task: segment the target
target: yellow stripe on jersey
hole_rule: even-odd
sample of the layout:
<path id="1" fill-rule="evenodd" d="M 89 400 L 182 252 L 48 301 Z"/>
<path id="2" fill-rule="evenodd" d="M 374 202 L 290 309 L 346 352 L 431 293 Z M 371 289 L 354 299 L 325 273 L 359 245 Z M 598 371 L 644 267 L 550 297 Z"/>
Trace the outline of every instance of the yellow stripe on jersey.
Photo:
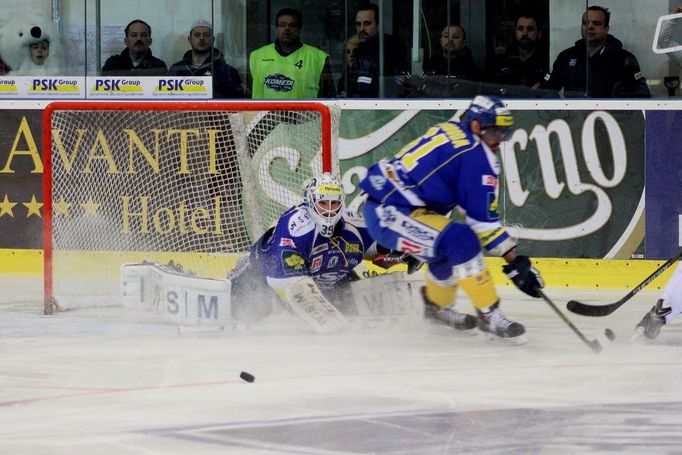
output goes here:
<path id="1" fill-rule="evenodd" d="M 410 216 L 417 221 L 441 232 L 451 223 L 451 220 L 448 218 L 435 212 L 433 212 L 423 208 L 420 208 L 413 211 Z"/>
<path id="2" fill-rule="evenodd" d="M 476 233 L 480 241 L 482 246 L 485 247 L 505 233 L 504 228 L 500 226 L 492 230 L 480 232 Z"/>

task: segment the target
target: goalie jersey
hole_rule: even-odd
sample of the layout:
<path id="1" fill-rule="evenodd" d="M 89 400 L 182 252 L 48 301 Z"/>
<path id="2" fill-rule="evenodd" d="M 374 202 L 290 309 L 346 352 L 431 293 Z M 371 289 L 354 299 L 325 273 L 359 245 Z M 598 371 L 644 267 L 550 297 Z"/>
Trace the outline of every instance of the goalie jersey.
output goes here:
<path id="1" fill-rule="evenodd" d="M 304 204 L 300 204 L 291 208 L 281 216 L 275 227 L 266 232 L 252 247 L 251 256 L 257 263 L 261 273 L 269 286 L 276 290 L 282 289 L 304 277 L 311 276 L 322 292 L 328 295 L 339 282 L 349 277 L 353 269 L 360 263 L 373 242 L 367 231 L 362 216 L 348 209 L 344 209 L 342 218 L 337 224 L 333 235 L 328 238 L 320 235 Z"/>
<path id="2" fill-rule="evenodd" d="M 383 159 L 368 169 L 368 175 L 360 184 L 361 189 L 368 194 L 369 199 L 382 204 L 415 209 L 423 207 L 443 215 L 456 208 L 466 216 L 466 222 L 477 235 L 481 243 L 491 254 L 499 256 L 508 250 L 513 241 L 500 224 L 497 210 L 498 182 L 500 167 L 496 154 L 457 122 L 449 121 L 433 127 L 424 135 L 407 145 L 393 159 Z"/>

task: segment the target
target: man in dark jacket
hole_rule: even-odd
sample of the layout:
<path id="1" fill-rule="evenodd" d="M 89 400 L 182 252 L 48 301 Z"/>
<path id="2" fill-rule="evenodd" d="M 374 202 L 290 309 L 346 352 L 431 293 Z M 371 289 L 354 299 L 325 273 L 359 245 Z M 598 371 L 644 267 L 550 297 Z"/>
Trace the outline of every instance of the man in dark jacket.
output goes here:
<path id="1" fill-rule="evenodd" d="M 124 42 L 127 47 L 118 55 L 114 55 L 108 58 L 101 70 L 101 74 L 107 76 L 164 76 L 167 72 L 167 67 L 165 62 L 153 56 L 150 47 L 152 42 L 151 31 L 151 27 L 146 22 L 139 19 L 135 19 L 126 26 Z"/>
<path id="2" fill-rule="evenodd" d="M 214 39 L 211 22 L 199 20 L 192 25 L 188 38 L 191 49 L 184 54 L 183 59 L 173 64 L 169 70 L 169 75 L 176 76 L 213 76 L 213 98 L 244 98 L 245 95 L 239 74 L 236 69 L 226 63 L 223 55 L 219 49 L 213 47 Z"/>
<path id="3" fill-rule="evenodd" d="M 462 79 L 474 81 L 480 80 L 480 68 L 474 60 L 473 55 L 467 44 L 465 31 L 461 26 L 455 25 L 449 25 L 442 30 L 440 40 L 440 51 L 431 56 L 424 57 L 423 70 L 426 75 L 446 75 Z"/>
<path id="4" fill-rule="evenodd" d="M 576 42 L 574 46 L 563 51 L 559 54 L 553 65 L 552 71 L 543 87 L 559 90 L 564 89 L 564 97 L 623 98 L 651 98 L 650 92 L 635 56 L 622 48 L 622 42 L 608 34 L 610 13 L 607 9 L 600 6 L 589 6 L 582 20 L 582 39 Z"/>
<path id="5" fill-rule="evenodd" d="M 348 74 L 348 97 L 376 98 L 380 96 L 389 97 L 401 97 L 405 95 L 405 75 L 408 71 L 406 46 L 397 36 L 379 33 L 379 10 L 377 4 L 365 4 L 359 8 L 356 14 L 356 29 L 360 42 L 355 52 L 356 68 L 355 74 Z M 384 80 L 384 94 L 380 93 L 380 78 Z M 380 48 L 383 48 L 383 69 L 380 63 Z"/>
<path id="6" fill-rule="evenodd" d="M 494 82 L 501 84 L 520 86 L 534 88 L 539 87 L 549 68 L 548 51 L 542 44 L 542 37 L 538 19 L 534 14 L 524 13 L 517 17 L 514 33 L 514 40 L 503 56 L 499 60 L 495 68 Z"/>

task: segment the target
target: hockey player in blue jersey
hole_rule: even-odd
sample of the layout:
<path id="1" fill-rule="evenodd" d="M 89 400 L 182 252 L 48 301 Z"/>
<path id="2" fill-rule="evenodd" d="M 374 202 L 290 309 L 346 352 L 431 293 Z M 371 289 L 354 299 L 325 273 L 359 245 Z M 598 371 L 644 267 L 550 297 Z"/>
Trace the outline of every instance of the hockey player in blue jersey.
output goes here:
<path id="1" fill-rule="evenodd" d="M 501 312 L 499 299 L 493 281 L 482 254 L 482 247 L 491 255 L 503 257 L 507 263 L 502 269 L 519 289 L 534 297 L 539 297 L 537 289 L 544 286 L 539 272 L 532 266 L 528 257 L 516 254 L 516 243 L 500 224 L 497 208 L 499 163 L 495 153 L 513 124 L 513 116 L 500 100 L 491 96 L 476 96 L 466 112 L 463 123 L 449 121 L 432 127 L 422 136 L 408 144 L 393 159 L 383 159 L 368 169 L 367 177 L 359 184 L 368 197 L 364 210 L 367 227 L 372 237 L 385 247 L 417 256 L 428 264 L 425 286 L 422 290 L 426 305 L 435 317 L 451 322 L 456 328 L 467 330 L 477 328 L 492 338 L 512 343 L 525 342 L 523 325 L 508 318 Z M 475 306 L 478 317 L 456 312 L 453 307 L 458 286 L 462 288 Z M 466 217 L 466 224 L 453 222 L 447 214 L 456 207 Z"/>
<path id="2" fill-rule="evenodd" d="M 273 302 L 268 293 L 271 288 L 283 301 L 285 289 L 305 277 L 311 277 L 325 297 L 342 311 L 344 302 L 341 297 L 346 283 L 358 278 L 353 270 L 364 258 L 373 259 L 375 264 L 387 268 L 399 262 L 407 262 L 411 273 L 421 262 L 405 254 L 393 252 L 378 245 L 370 236 L 361 215 L 346 208 L 344 204 L 345 194 L 339 180 L 331 174 L 325 173 L 307 181 L 304 191 L 304 202 L 288 209 L 280 218 L 277 223 L 252 245 L 250 255 L 239 262 L 235 268 L 228 276 L 232 281 L 233 301 L 248 300 L 248 305 L 234 306 L 238 319 L 260 319 L 270 311 Z"/>

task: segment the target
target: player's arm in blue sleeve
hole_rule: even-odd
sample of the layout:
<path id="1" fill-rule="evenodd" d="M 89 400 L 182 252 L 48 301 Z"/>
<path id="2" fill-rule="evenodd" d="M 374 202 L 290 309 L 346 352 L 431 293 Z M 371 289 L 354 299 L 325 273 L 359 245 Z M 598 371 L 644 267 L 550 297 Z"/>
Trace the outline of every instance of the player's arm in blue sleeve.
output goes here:
<path id="1" fill-rule="evenodd" d="M 465 198 L 466 204 L 464 208 L 467 223 L 476 234 L 482 246 L 490 255 L 501 257 L 516 246 L 516 242 L 508 233 L 501 224 L 499 220 L 497 190 L 497 176 L 482 176 L 484 182 L 472 181 L 482 177 L 478 175 L 468 182 L 468 187 Z"/>
<path id="2" fill-rule="evenodd" d="M 286 213 L 279 221 L 274 231 L 267 250 L 261 252 L 260 257 L 261 271 L 268 284 L 278 295 L 282 296 L 285 288 L 302 279 L 310 276 L 308 250 L 315 224 L 309 219 L 304 211 L 293 210 Z"/>

